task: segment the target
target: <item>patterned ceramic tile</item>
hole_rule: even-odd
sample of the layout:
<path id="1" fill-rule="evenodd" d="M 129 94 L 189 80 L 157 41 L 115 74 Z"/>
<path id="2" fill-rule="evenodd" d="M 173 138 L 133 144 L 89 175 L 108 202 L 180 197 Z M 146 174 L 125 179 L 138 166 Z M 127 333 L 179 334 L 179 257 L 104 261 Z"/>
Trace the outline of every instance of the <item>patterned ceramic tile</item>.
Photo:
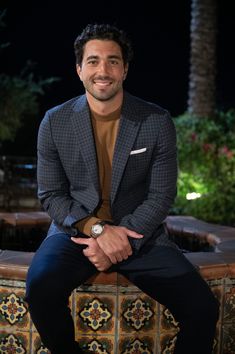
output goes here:
<path id="1" fill-rule="evenodd" d="M 177 338 L 177 332 L 164 332 L 164 333 L 160 335 L 160 353 L 163 354 L 173 354 L 174 349 Z"/>
<path id="2" fill-rule="evenodd" d="M 150 298 L 135 287 L 130 285 L 117 287 L 109 285 L 104 286 L 94 285 L 74 292 L 70 302 L 76 330 L 76 337 L 80 342 L 83 348 L 94 353 L 111 354 L 172 354 L 178 329 L 178 325 L 170 311 Z M 0 284 L 0 353 L 7 354 L 15 353 L 20 354 L 49 354 L 48 350 L 43 346 L 34 326 L 32 336 L 32 348 L 30 348 L 30 336 L 29 332 L 32 325 L 26 304 L 23 300 L 25 292 L 24 285 L 14 281 L 8 284 L 8 280 L 4 280 Z M 221 310 L 221 316 L 217 325 L 213 354 L 235 354 L 235 279 L 223 278 L 213 279 L 210 273 L 207 281 L 216 297 L 222 305 Z M 223 330 L 220 329 L 223 321 Z"/>
<path id="3" fill-rule="evenodd" d="M 207 280 L 212 280 L 217 279 L 221 280 L 221 279 L 225 278 L 228 273 L 228 268 L 227 264 L 220 264 L 215 262 L 219 260 L 214 259 L 215 263 L 213 264 L 205 265 L 200 267 L 200 272 L 204 279 Z M 214 254 L 216 256 L 218 256 L 218 254 Z M 213 255 L 213 253 L 211 254 Z"/>
<path id="4" fill-rule="evenodd" d="M 140 294 L 138 295 L 144 294 L 139 288 L 132 284 L 128 284 L 130 285 L 124 286 L 120 285 L 118 288 L 118 293 L 120 294 L 124 294 L 128 295 L 133 294 L 137 294 L 135 295 Z"/>
<path id="5" fill-rule="evenodd" d="M 137 335 L 139 336 L 121 336 L 119 342 L 119 349 L 118 353 L 121 354 L 157 354 L 156 349 L 155 340 L 154 336 L 141 336 Z"/>
<path id="6" fill-rule="evenodd" d="M 157 333 L 157 303 L 151 298 L 143 293 L 139 294 L 133 295 L 119 295 L 119 305 L 120 327 L 120 334 L 125 334 L 135 332 L 140 332 Z"/>
<path id="7" fill-rule="evenodd" d="M 215 294 L 219 301 L 220 300 L 221 300 L 223 294 L 221 293 L 223 293 L 224 279 L 222 278 L 216 278 L 218 279 L 213 279 L 207 280 L 207 282 L 211 289 Z"/>
<path id="8" fill-rule="evenodd" d="M 213 354 L 220 354 L 221 352 L 221 326 L 223 315 L 223 305 L 224 285 L 224 279 L 219 278 L 217 279 L 213 279 L 207 280 L 207 282 L 216 298 L 219 302 L 220 304 L 219 317 L 216 330 L 216 334 L 214 340 L 213 350 Z"/>
<path id="9" fill-rule="evenodd" d="M 30 333 L 17 331 L 13 333 L 9 333 L 2 331 L 0 331 L 0 353 L 5 354 L 10 354 L 14 353 L 21 354 L 26 354 L 30 353 L 30 345 L 29 334 Z"/>
<path id="10" fill-rule="evenodd" d="M 28 311 L 28 307 L 24 299 L 25 294 L 22 289 L 6 288 L 0 288 L 0 327 L 5 328 L 11 327 L 12 331 L 18 329 L 22 330 L 29 331 L 29 327 L 30 319 Z"/>
<path id="11" fill-rule="evenodd" d="M 235 324 L 234 324 L 223 325 L 222 347 L 223 349 L 223 354 L 234 354 L 235 352 Z"/>
<path id="12" fill-rule="evenodd" d="M 18 288 L 23 288 L 25 291 L 25 283 L 27 282 L 23 281 L 14 279 L 8 279 L 0 278 L 0 288 L 1 286 L 5 287 Z"/>
<path id="13" fill-rule="evenodd" d="M 31 324 L 32 332 L 36 332 L 37 334 L 37 330 L 35 326 L 31 320 Z"/>
<path id="14" fill-rule="evenodd" d="M 33 333 L 32 338 L 32 353 L 35 354 L 50 354 L 50 352 L 43 344 L 40 337 L 37 333 Z"/>
<path id="15" fill-rule="evenodd" d="M 86 284 L 82 284 L 82 285 L 75 289 L 78 294 L 79 292 L 84 293 L 91 292 L 96 293 L 100 293 L 104 294 L 104 293 L 116 295 L 117 293 L 117 286 L 105 284 L 92 284 L 94 285 Z"/>
<path id="16" fill-rule="evenodd" d="M 164 354 L 169 354 L 173 353 L 174 348 L 177 337 L 177 334 L 179 330 L 178 323 L 175 319 L 171 312 L 170 313 L 169 309 L 162 305 L 160 305 L 160 328 L 158 332 L 160 339 L 158 342 L 160 343 L 159 353 Z"/>
<path id="17" fill-rule="evenodd" d="M 219 321 L 222 321 L 223 311 L 223 304 L 224 286 L 224 280 L 222 279 L 215 279 L 207 281 L 207 282 L 211 289 L 214 295 L 221 305 L 220 307 L 219 316 Z"/>
<path id="18" fill-rule="evenodd" d="M 219 354 L 221 353 L 220 348 L 221 350 L 220 346 L 221 340 L 221 324 L 219 321 L 217 324 L 216 332 L 213 345 L 213 349 L 212 354 Z"/>
<path id="19" fill-rule="evenodd" d="M 235 281 L 230 281 L 230 283 L 227 282 L 225 289 L 224 310 L 224 322 L 233 322 L 235 323 Z"/>
<path id="20" fill-rule="evenodd" d="M 94 336 L 89 335 L 85 336 L 79 336 L 76 340 L 78 341 L 79 345 L 83 350 L 90 351 L 95 354 L 115 354 L 117 353 L 115 349 L 115 343 L 114 336 L 107 336 L 103 337 L 102 335 L 100 336 Z"/>
<path id="21" fill-rule="evenodd" d="M 109 334 L 115 334 L 116 303 L 116 297 L 109 295 L 102 296 L 101 294 L 92 293 L 88 295 L 82 294 L 76 294 L 76 307 L 75 328 L 77 334 L 97 333 L 102 334 L 104 333 Z"/>
<path id="22" fill-rule="evenodd" d="M 170 331 L 174 332 L 179 330 L 178 326 L 178 322 L 177 322 L 172 314 L 169 310 L 169 309 L 162 305 L 160 305 L 160 311 L 161 315 L 160 320 L 160 333 L 162 333 L 164 331 Z"/>
<path id="23" fill-rule="evenodd" d="M 74 318 L 75 316 L 75 291 L 74 291 L 69 298 L 69 307 L 71 311 L 71 314 Z"/>

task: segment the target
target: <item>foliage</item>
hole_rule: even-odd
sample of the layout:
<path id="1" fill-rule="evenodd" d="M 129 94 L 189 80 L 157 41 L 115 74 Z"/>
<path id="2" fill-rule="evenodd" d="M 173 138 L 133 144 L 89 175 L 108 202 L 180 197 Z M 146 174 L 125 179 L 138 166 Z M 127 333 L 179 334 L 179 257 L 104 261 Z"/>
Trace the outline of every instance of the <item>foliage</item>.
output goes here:
<path id="1" fill-rule="evenodd" d="M 33 64 L 29 60 L 19 75 L 11 76 L 4 73 L 0 73 L 0 143 L 7 140 L 14 140 L 16 134 L 24 119 L 28 116 L 36 117 L 39 110 L 39 96 L 44 94 L 44 88 L 59 79 L 54 77 L 45 79 L 35 79 L 33 71 Z M 4 20 L 4 17 L 7 11 L 0 12 L 0 29 L 6 27 Z M 0 51 L 8 47 L 10 43 L 0 43 Z"/>
<path id="2" fill-rule="evenodd" d="M 10 76 L 3 73 L 0 76 L 0 142 L 7 140 L 14 140 L 16 133 L 26 116 L 36 116 L 39 110 L 38 96 L 44 94 L 44 88 L 56 80 L 56 78 L 41 79 L 37 81 L 34 79 L 34 75 L 31 69 L 32 65 L 29 61 L 22 72 L 17 76 Z"/>
<path id="3" fill-rule="evenodd" d="M 226 112 L 218 112 L 214 120 L 199 118 L 186 113 L 183 115 L 175 118 L 175 122 L 178 139 L 179 165 L 178 194 L 173 210 L 174 213 L 191 215 L 209 221 L 224 224 L 235 225 L 235 206 L 234 202 L 235 198 L 235 110 L 232 109 Z M 190 200 L 186 200 L 187 193 L 200 193 L 201 197 Z"/>

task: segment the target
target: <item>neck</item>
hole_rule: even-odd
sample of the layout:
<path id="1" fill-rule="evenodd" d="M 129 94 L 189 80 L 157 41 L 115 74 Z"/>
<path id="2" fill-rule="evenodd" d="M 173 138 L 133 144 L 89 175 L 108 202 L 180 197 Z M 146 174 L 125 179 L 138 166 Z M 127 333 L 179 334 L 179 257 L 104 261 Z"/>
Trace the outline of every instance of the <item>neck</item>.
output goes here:
<path id="1" fill-rule="evenodd" d="M 120 91 L 119 93 L 112 98 L 106 101 L 101 101 L 96 99 L 87 92 L 86 93 L 87 98 L 89 106 L 90 106 L 91 110 L 95 112 L 100 115 L 107 115 L 115 111 L 121 106 L 123 99 L 123 91 Z"/>

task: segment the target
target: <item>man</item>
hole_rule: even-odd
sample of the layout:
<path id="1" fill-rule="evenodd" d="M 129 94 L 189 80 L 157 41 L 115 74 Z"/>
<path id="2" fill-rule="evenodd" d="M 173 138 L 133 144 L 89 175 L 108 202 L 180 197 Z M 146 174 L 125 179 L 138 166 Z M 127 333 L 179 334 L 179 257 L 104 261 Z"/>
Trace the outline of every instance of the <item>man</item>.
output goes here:
<path id="1" fill-rule="evenodd" d="M 174 243 L 170 241 L 164 231 L 163 223 L 175 198 L 177 175 L 176 138 L 174 126 L 168 112 L 155 104 L 144 101 L 129 94 L 123 90 L 123 82 L 126 77 L 132 54 L 131 44 L 124 32 L 111 25 L 88 25 L 75 41 L 75 49 L 77 73 L 85 88 L 85 94 L 52 109 L 47 112 L 40 126 L 38 137 L 38 192 L 42 205 L 51 217 L 53 221 L 46 238 L 36 253 L 28 274 L 27 283 L 27 299 L 31 316 L 44 344 L 49 348 L 52 354 L 62 354 L 83 353 L 74 339 L 74 326 L 67 303 L 72 290 L 98 271 L 118 271 L 154 299 L 167 306 L 179 323 L 180 331 L 175 348 L 176 354 L 207 354 L 211 353 L 218 312 L 218 305 L 208 286 Z"/>

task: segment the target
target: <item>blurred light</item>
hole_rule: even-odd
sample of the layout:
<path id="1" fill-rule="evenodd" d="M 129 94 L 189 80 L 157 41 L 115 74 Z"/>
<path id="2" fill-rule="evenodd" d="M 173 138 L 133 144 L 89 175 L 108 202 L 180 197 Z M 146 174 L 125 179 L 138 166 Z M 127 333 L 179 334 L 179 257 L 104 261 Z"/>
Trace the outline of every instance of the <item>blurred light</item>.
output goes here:
<path id="1" fill-rule="evenodd" d="M 193 200 L 201 197 L 201 193 L 191 192 L 193 193 L 187 193 L 186 195 L 186 199 L 189 200 Z"/>
<path id="2" fill-rule="evenodd" d="M 17 168 L 28 169 L 33 169 L 37 166 L 36 165 L 30 164 L 17 164 L 16 166 Z"/>

